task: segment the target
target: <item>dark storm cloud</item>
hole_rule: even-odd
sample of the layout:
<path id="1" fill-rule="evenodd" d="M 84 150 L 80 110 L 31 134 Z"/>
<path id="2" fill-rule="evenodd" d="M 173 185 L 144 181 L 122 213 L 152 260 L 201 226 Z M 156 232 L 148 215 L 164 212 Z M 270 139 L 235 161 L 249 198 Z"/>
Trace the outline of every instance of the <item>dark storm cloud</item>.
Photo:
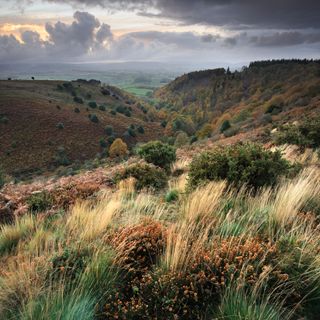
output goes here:
<path id="1" fill-rule="evenodd" d="M 249 28 L 299 29 L 308 28 L 320 28 L 320 21 L 319 17 L 320 7 L 320 0 L 314 0 L 228 0 L 124 0 L 49 0 L 47 1 L 58 3 L 64 3 L 68 2 L 75 5 L 99 6 L 108 9 L 120 10 L 131 9 L 137 9 L 141 15 L 165 17 L 177 20 L 189 24 L 198 23 L 221 26 L 227 26 L 238 29 Z M 159 13 L 154 13 L 155 8 Z"/>
<path id="2" fill-rule="evenodd" d="M 320 43 L 320 32 L 314 33 L 303 33 L 295 31 L 290 32 L 277 32 L 272 34 L 266 35 L 254 36 L 250 38 L 250 42 L 257 46 L 266 47 L 292 46 L 304 44 L 309 44 Z"/>

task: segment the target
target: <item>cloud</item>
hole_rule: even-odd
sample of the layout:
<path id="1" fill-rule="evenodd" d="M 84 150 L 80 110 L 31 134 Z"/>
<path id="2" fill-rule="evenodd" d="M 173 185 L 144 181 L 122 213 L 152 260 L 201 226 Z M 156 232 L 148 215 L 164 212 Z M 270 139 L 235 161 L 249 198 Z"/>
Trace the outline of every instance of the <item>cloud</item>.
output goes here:
<path id="1" fill-rule="evenodd" d="M 191 62 L 220 61 L 224 59 L 229 60 L 245 61 L 257 59 L 282 57 L 286 55 L 298 57 L 304 57 L 306 53 L 315 58 L 319 56 L 320 32 L 316 31 L 258 31 L 254 30 L 233 32 L 231 36 L 224 36 L 212 33 L 199 34 L 192 32 L 167 32 L 151 31 L 129 32 L 119 37 L 115 37 L 109 25 L 101 22 L 93 15 L 87 12 L 76 11 L 73 16 L 75 20 L 70 23 L 58 22 L 46 24 L 47 37 L 44 41 L 37 32 L 29 30 L 21 32 L 20 37 L 9 35 L 0 36 L 0 59 L 2 63 L 31 62 L 83 62 L 106 61 L 142 61 L 183 62 L 187 63 Z M 295 51 L 282 49 L 296 45 Z"/>
<path id="2" fill-rule="evenodd" d="M 252 36 L 250 39 L 250 42 L 257 46 L 264 47 L 279 47 L 292 46 L 304 44 L 309 44 L 320 43 L 320 32 L 312 33 L 303 33 L 296 31 L 290 32 L 277 32 L 272 34 L 256 36 Z"/>
<path id="3" fill-rule="evenodd" d="M 180 21 L 189 24 L 206 24 L 218 26 L 227 26 L 231 28 L 241 29 L 248 28 L 300 29 L 307 28 L 320 28 L 320 21 L 319 17 L 320 7 L 320 1 L 316 0 L 244 0 L 242 1 L 236 0 L 138 0 L 48 0 L 49 2 L 62 3 L 68 2 L 74 6 L 85 5 L 89 7 L 98 6 L 110 10 L 137 10 L 139 14 L 149 16 L 164 17 Z"/>

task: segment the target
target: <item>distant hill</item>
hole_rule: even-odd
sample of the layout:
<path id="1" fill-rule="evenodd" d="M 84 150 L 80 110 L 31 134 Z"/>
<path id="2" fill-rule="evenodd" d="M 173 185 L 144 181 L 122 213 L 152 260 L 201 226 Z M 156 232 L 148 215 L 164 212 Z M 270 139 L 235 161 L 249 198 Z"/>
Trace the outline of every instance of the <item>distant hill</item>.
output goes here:
<path id="1" fill-rule="evenodd" d="M 80 79 L 72 82 L 54 81 L 0 81 L 0 164 L 8 174 L 19 176 L 39 170 L 51 170 L 58 166 L 60 162 L 93 159 L 99 153 L 103 153 L 113 136 L 122 138 L 129 146 L 161 136 L 163 131 L 154 108 L 133 96 L 117 88 L 108 86 L 102 87 L 99 81 L 88 81 Z M 114 132 L 106 134 L 105 126 L 112 126 Z M 131 126 L 131 130 L 127 129 Z"/>
<path id="2" fill-rule="evenodd" d="M 320 111 L 320 61 L 296 60 L 256 61 L 240 71 L 231 72 L 222 68 L 188 73 L 178 78 L 156 91 L 154 96 L 160 108 L 168 113 L 167 134 L 179 130 L 188 131 L 188 134 L 194 134 L 206 125 L 211 124 L 214 131 L 218 131 L 221 124 L 227 119 L 237 131 L 248 130 L 260 127 L 272 122 L 283 122 Z"/>

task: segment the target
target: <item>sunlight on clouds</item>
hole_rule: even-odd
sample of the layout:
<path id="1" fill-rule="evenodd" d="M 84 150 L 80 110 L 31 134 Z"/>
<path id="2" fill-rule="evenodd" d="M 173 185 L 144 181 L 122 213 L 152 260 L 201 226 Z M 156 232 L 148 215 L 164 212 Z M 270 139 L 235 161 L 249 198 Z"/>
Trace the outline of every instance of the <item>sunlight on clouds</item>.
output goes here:
<path id="1" fill-rule="evenodd" d="M 49 37 L 45 29 L 44 25 L 28 24 L 16 24 L 6 23 L 1 25 L 0 26 L 0 35 L 14 35 L 17 39 L 21 41 L 21 34 L 25 31 L 33 31 L 39 33 L 41 39 L 45 40 Z"/>

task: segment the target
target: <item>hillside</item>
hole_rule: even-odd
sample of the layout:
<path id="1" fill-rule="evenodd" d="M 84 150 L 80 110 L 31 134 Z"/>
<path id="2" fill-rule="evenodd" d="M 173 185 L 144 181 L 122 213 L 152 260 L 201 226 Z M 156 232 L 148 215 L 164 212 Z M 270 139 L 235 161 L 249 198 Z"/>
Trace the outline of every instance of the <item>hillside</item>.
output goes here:
<path id="1" fill-rule="evenodd" d="M 189 73 L 182 76 L 155 92 L 155 98 L 158 103 L 159 108 L 168 114 L 167 133 L 173 133 L 181 130 L 185 131 L 190 135 L 196 134 L 202 137 L 209 133 L 219 132 L 221 124 L 226 120 L 230 121 L 233 129 L 226 133 L 230 135 L 263 127 L 273 122 L 277 124 L 292 120 L 298 119 L 302 116 L 319 112 L 320 104 L 320 61 L 296 60 L 280 60 L 278 61 L 269 61 L 255 62 L 239 71 L 231 72 L 222 68 Z M 209 124 L 211 128 L 207 129 Z"/>
<path id="2" fill-rule="evenodd" d="M 114 138 L 121 137 L 130 147 L 137 143 L 157 138 L 163 130 L 152 107 L 125 92 L 113 87 L 102 87 L 99 81 L 91 81 L 80 80 L 72 82 L 52 81 L 0 81 L 0 162 L 3 168 L 7 173 L 18 177 L 30 173 L 54 169 L 62 163 L 72 163 L 77 160 L 81 162 L 85 160 L 95 158 L 98 153 L 103 154 L 106 148 Z M 114 132 L 106 134 L 105 126 L 112 126 Z M 140 125 L 144 129 L 142 134 L 136 130 Z M 129 134 L 128 130 L 130 126 L 134 129 L 134 133 Z"/>

